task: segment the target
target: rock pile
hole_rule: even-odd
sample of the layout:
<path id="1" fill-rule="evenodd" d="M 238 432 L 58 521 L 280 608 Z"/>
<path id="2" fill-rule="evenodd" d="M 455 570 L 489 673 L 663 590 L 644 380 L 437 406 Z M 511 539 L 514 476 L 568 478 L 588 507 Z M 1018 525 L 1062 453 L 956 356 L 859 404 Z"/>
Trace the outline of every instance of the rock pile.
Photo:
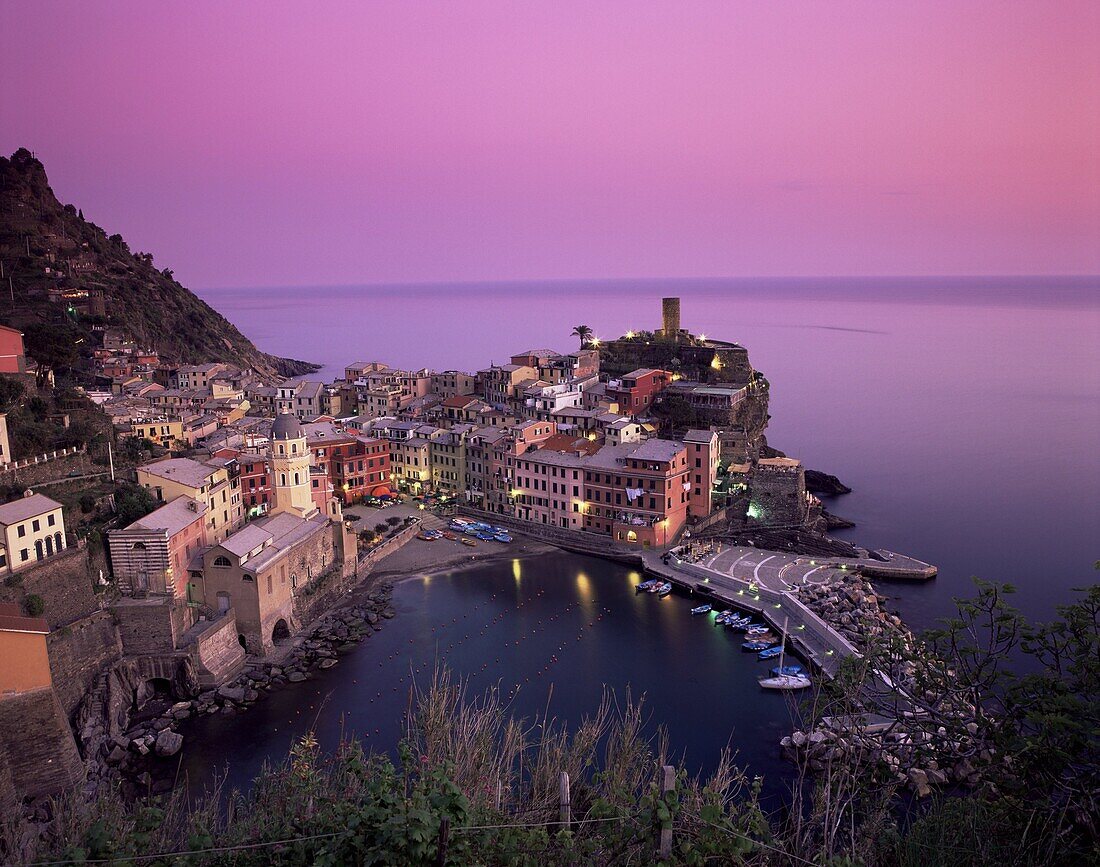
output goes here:
<path id="1" fill-rule="evenodd" d="M 167 792 L 173 784 L 170 778 L 157 778 L 155 758 L 172 757 L 183 747 L 184 736 L 175 730 L 183 722 L 196 716 L 217 714 L 230 715 L 244 712 L 265 694 L 283 685 L 308 680 L 313 669 L 327 669 L 336 665 L 340 656 L 356 648 L 359 642 L 381 628 L 385 620 L 393 618 L 396 612 L 391 605 L 392 585 L 385 584 L 368 596 L 365 604 L 339 609 L 323 616 L 308 634 L 294 639 L 292 648 L 276 663 L 259 659 L 249 661 L 240 675 L 233 681 L 176 702 L 155 716 L 135 722 L 125 732 L 112 737 L 100 751 L 102 763 L 96 779 L 108 779 L 117 773 L 122 775 L 125 787 L 131 795 Z"/>
<path id="2" fill-rule="evenodd" d="M 874 727 L 859 724 L 855 721 L 826 719 L 815 730 L 794 732 L 780 741 L 784 757 L 817 773 L 832 765 L 851 767 L 866 765 L 874 767 L 882 778 L 907 786 L 919 797 L 926 797 L 934 788 L 954 784 L 971 787 L 977 786 L 983 778 L 977 766 L 993 757 L 987 754 L 975 760 L 964 754 L 973 744 L 965 736 L 956 741 L 937 737 L 932 733 L 900 727 L 885 731 L 876 731 Z"/>
<path id="3" fill-rule="evenodd" d="M 853 766 L 863 764 L 875 767 L 883 777 L 907 786 L 920 797 L 928 796 L 934 787 L 952 784 L 975 786 L 982 780 L 980 767 L 994 758 L 980 738 L 974 707 L 953 693 L 951 671 L 912 635 L 900 618 L 886 611 L 885 600 L 863 576 L 849 571 L 828 584 L 804 585 L 797 590 L 799 599 L 865 655 L 875 653 L 874 689 L 859 698 L 864 710 L 850 717 L 826 717 L 813 730 L 797 731 L 781 740 L 783 755 L 815 772 L 837 763 Z"/>
<path id="4" fill-rule="evenodd" d="M 889 635 L 909 641 L 911 635 L 900 618 L 887 612 L 885 608 L 886 597 L 878 595 L 871 583 L 855 572 L 848 572 L 836 581 L 825 584 L 812 584 L 799 586 L 798 598 L 824 620 L 837 630 L 856 647 L 862 649 L 871 641 Z"/>

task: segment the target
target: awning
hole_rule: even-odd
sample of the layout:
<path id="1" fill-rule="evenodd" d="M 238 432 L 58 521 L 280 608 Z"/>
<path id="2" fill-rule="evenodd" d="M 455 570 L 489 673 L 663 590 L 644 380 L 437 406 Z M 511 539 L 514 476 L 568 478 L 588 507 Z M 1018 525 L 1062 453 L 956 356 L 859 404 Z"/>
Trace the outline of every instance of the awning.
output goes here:
<path id="1" fill-rule="evenodd" d="M 391 492 L 387 484 L 380 484 L 369 490 L 368 495 L 382 498 L 382 497 L 391 497 Z"/>

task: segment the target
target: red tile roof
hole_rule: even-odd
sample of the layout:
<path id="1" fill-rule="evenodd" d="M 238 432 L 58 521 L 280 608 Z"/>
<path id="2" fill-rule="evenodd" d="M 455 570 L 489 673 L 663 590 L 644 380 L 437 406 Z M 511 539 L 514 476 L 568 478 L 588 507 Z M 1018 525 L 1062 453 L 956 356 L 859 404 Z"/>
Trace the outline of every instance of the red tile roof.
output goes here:
<path id="1" fill-rule="evenodd" d="M 43 618 L 35 618 L 24 616 L 22 610 L 18 605 L 7 603 L 0 603 L 0 631 L 30 632 L 46 634 L 50 631 L 47 621 Z"/>

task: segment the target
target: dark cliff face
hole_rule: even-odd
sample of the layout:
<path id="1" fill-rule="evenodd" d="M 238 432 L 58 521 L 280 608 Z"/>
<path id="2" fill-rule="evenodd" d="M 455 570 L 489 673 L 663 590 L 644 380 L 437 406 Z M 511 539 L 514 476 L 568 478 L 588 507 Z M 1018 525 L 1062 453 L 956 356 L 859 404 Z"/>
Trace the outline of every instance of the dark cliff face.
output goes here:
<path id="1" fill-rule="evenodd" d="M 93 342 L 92 327 L 105 324 L 122 327 L 137 342 L 157 350 L 164 359 L 188 363 L 224 361 L 272 375 L 299 375 L 317 368 L 309 363 L 275 357 L 259 351 L 233 324 L 172 278 L 172 271 L 154 266 L 152 254 L 132 253 L 121 235 L 111 235 L 90 221 L 74 206 L 60 204 L 49 184 L 44 167 L 27 149 L 19 149 L 8 159 L 0 157 L 0 259 L 4 264 L 4 277 L 0 302 L 0 320 L 20 329 L 36 323 L 55 323 L 66 317 Z M 66 309 L 70 305 L 57 299 L 57 290 L 88 291 L 102 308 L 94 313 Z"/>

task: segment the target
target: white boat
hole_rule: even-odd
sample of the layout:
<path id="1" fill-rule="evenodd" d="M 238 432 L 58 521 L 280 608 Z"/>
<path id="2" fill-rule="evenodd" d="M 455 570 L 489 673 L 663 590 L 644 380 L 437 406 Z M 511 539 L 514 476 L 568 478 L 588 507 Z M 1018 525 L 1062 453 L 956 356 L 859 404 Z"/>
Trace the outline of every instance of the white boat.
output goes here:
<path id="1" fill-rule="evenodd" d="M 812 681 L 809 676 L 802 672 L 795 674 L 782 673 L 774 676 L 759 679 L 760 686 L 765 689 L 788 691 L 799 690 L 812 686 Z M 787 633 L 787 620 L 785 619 L 780 649 L 778 670 L 783 673 L 784 669 L 785 644 Z"/>
<path id="2" fill-rule="evenodd" d="M 759 683 L 762 688 L 769 689 L 790 691 L 802 689 L 812 686 L 812 681 L 807 675 L 782 675 L 760 679 Z"/>

